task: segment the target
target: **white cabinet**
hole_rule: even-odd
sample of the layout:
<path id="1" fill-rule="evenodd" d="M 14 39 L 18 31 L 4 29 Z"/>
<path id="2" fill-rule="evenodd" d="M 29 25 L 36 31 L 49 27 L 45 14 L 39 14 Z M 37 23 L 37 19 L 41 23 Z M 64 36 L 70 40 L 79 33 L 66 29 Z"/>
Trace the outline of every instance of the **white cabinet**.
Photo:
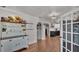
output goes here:
<path id="1" fill-rule="evenodd" d="M 18 50 L 23 48 L 27 48 L 28 46 L 29 41 L 28 40 L 28 36 L 26 34 L 26 24 L 13 23 L 1 22 L 0 25 L 0 40 L 1 38 L 0 43 L 0 51 L 3 52 L 9 52 Z"/>
<path id="2" fill-rule="evenodd" d="M 11 23 L 2 22 L 1 27 L 2 25 L 2 37 L 8 37 L 12 36 L 25 35 L 26 34 L 24 30 L 25 28 L 26 30 L 26 25 L 25 24 L 21 24 Z"/>
<path id="3" fill-rule="evenodd" d="M 23 37 L 15 38 L 11 39 L 1 40 L 1 51 L 5 52 L 9 52 L 18 50 L 23 48 L 27 48 L 28 46 L 28 37 L 26 36 L 27 37 Z"/>
<path id="4" fill-rule="evenodd" d="M 1 52 L 10 52 L 12 50 L 13 46 L 12 45 L 12 41 L 9 39 L 5 40 L 1 40 Z"/>

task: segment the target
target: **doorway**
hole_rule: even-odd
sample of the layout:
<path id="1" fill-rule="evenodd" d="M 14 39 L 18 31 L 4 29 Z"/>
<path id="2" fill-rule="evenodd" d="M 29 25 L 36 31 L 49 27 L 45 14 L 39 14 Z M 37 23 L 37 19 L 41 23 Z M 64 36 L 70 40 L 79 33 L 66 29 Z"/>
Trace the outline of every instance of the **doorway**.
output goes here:
<path id="1" fill-rule="evenodd" d="M 47 37 L 48 36 L 47 29 L 45 29 L 45 37 Z"/>
<path id="2" fill-rule="evenodd" d="M 45 24 L 45 38 L 49 37 L 49 24 Z"/>
<path id="3" fill-rule="evenodd" d="M 42 25 L 43 24 L 39 23 L 37 25 L 37 41 L 41 40 L 42 38 Z"/>

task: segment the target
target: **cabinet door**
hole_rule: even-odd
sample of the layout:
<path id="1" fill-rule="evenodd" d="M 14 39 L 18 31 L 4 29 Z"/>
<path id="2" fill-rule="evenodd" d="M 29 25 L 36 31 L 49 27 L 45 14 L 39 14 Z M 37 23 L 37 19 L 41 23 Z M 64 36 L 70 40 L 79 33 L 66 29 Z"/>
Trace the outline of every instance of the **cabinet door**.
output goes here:
<path id="1" fill-rule="evenodd" d="M 18 37 L 20 38 L 16 38 L 16 50 L 18 50 L 24 48 L 22 45 L 22 43 L 25 43 L 23 42 L 22 41 L 22 37 Z"/>
<path id="2" fill-rule="evenodd" d="M 29 40 L 28 37 L 24 37 L 22 40 L 22 44 L 24 47 L 24 48 L 28 47 Z"/>
<path id="3" fill-rule="evenodd" d="M 1 40 L 1 51 L 5 52 L 9 52 L 12 51 L 12 43 L 11 45 L 12 40 L 8 39 L 9 40 Z"/>
<path id="4" fill-rule="evenodd" d="M 18 42 L 16 38 L 13 38 L 12 41 L 12 51 L 16 51 L 18 49 L 16 47 Z"/>
<path id="5" fill-rule="evenodd" d="M 25 40 L 25 37 L 20 37 L 18 38 L 14 38 L 12 42 L 13 46 L 13 51 L 20 50 L 18 49 L 26 48 L 28 46 L 27 43 L 27 37 Z"/>
<path id="6" fill-rule="evenodd" d="M 28 47 L 28 41 L 27 37 L 23 37 L 19 38 L 19 46 L 20 48 L 24 48 Z"/>
<path id="7" fill-rule="evenodd" d="M 15 51 L 21 49 L 20 45 L 20 41 L 19 38 L 13 38 L 12 42 L 13 48 L 12 46 L 12 51 Z"/>

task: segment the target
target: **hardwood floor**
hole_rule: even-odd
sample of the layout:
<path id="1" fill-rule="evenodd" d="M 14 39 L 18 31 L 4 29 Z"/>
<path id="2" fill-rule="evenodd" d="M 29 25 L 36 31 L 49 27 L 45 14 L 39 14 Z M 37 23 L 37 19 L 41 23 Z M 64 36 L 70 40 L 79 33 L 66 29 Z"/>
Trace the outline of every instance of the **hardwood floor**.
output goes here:
<path id="1" fill-rule="evenodd" d="M 55 37 L 48 38 L 45 40 L 41 40 L 34 44 L 28 46 L 30 47 L 19 52 L 59 52 L 60 50 L 60 41 L 59 36 L 57 36 Z"/>

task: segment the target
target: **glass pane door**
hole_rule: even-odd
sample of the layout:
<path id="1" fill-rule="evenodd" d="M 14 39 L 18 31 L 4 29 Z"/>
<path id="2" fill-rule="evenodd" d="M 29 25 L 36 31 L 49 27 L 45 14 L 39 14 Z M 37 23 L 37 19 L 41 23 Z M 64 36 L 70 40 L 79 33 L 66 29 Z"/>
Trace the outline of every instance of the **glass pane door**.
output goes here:
<path id="1" fill-rule="evenodd" d="M 74 25 L 73 23 L 73 32 L 75 33 L 79 33 L 79 23 L 75 23 Z"/>
<path id="2" fill-rule="evenodd" d="M 67 48 L 70 52 L 71 50 L 71 43 L 69 42 L 67 42 Z"/>
<path id="3" fill-rule="evenodd" d="M 75 45 L 73 45 L 73 52 L 79 52 L 79 46 Z"/>
<path id="4" fill-rule="evenodd" d="M 79 46 L 79 34 L 74 34 L 73 37 L 73 43 L 78 44 Z"/>

